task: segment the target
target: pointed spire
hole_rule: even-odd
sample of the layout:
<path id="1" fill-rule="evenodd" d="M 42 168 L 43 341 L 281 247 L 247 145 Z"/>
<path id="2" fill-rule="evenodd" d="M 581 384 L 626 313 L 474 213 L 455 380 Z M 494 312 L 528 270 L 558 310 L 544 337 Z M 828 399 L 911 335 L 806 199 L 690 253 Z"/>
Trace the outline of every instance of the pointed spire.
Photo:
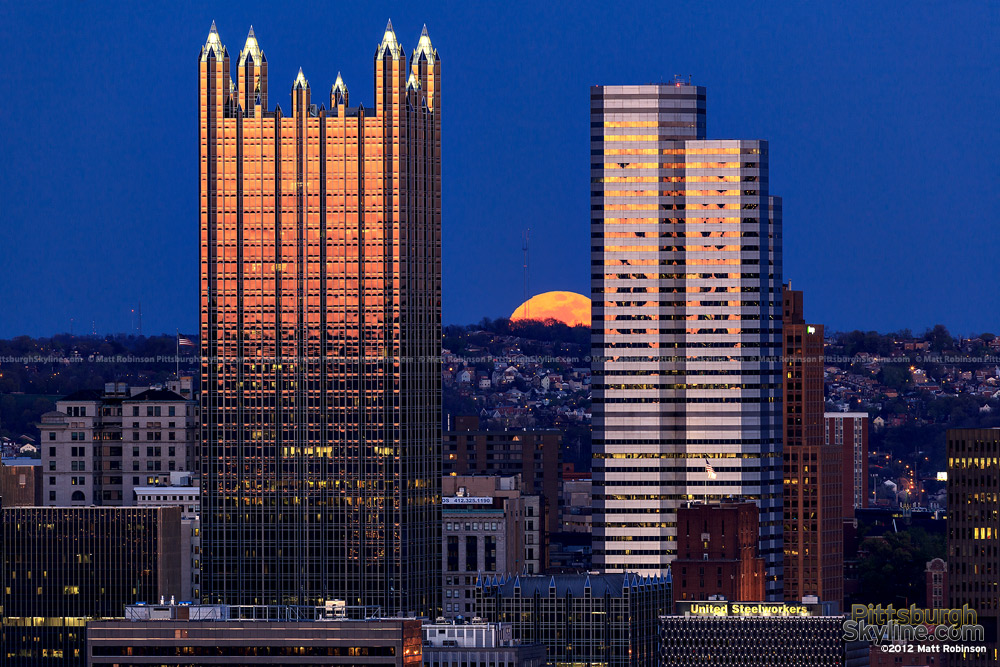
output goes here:
<path id="1" fill-rule="evenodd" d="M 342 78 L 341 73 L 338 71 L 336 79 L 331 89 L 331 108 L 332 108 L 339 104 L 343 104 L 347 107 L 349 96 L 348 89 Z"/>
<path id="2" fill-rule="evenodd" d="M 387 24 L 382 41 L 377 50 L 376 57 L 380 59 L 384 57 L 388 51 L 392 59 L 396 60 L 402 57 L 403 53 L 397 39 L 390 19 Z"/>
<path id="3" fill-rule="evenodd" d="M 293 89 L 304 89 L 309 87 L 308 80 L 304 76 L 302 68 L 300 67 L 296 78 L 293 85 Z"/>
<path id="4" fill-rule="evenodd" d="M 215 22 L 213 21 L 206 42 L 202 49 L 201 58 L 202 63 L 207 61 L 210 53 L 214 53 L 217 60 L 223 60 L 224 50 Z"/>
<path id="5" fill-rule="evenodd" d="M 438 56 L 436 49 L 434 49 L 427 30 L 426 24 L 424 24 L 417 46 L 413 52 L 413 61 L 417 61 L 421 57 L 425 57 L 429 63 L 434 63 Z"/>
<path id="6" fill-rule="evenodd" d="M 411 72 L 408 78 L 407 83 L 407 90 L 420 90 L 420 83 L 415 74 Z"/>
<path id="7" fill-rule="evenodd" d="M 251 24 L 245 44 L 240 54 L 239 66 L 245 66 L 247 58 L 250 57 L 256 66 L 260 66 L 263 59 L 263 53 L 260 48 Z"/>

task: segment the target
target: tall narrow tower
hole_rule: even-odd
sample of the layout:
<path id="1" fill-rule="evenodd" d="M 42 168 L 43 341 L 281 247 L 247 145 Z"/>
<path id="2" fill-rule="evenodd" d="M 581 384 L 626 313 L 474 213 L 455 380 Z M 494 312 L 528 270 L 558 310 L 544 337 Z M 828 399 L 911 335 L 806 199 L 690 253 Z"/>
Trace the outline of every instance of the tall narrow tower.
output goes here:
<path id="1" fill-rule="evenodd" d="M 776 360 L 781 348 L 781 205 L 768 191 L 768 147 L 763 140 L 705 140 L 705 89 L 679 81 L 668 85 L 598 86 L 591 88 L 591 177 L 594 535 L 594 565 L 612 571 L 635 570 L 648 575 L 664 574 L 677 553 L 677 509 L 682 503 L 742 498 L 756 502 L 760 510 L 759 550 L 766 563 L 766 591 L 769 598 L 780 598 L 782 553 L 781 366 Z"/>
<path id="2" fill-rule="evenodd" d="M 390 22 L 375 53 L 375 105 L 349 107 L 347 87 L 338 73 L 327 107 L 316 105 L 309 82 L 300 69 L 292 84 L 289 113 L 268 106 L 268 62 L 252 28 L 240 55 L 236 84 L 232 81 L 228 54 L 214 25 L 200 55 L 201 360 L 202 364 L 204 590 L 209 601 L 233 604 L 319 604 L 335 598 L 385 614 L 438 614 L 437 573 L 440 567 L 440 60 L 425 29 L 408 63 Z"/>

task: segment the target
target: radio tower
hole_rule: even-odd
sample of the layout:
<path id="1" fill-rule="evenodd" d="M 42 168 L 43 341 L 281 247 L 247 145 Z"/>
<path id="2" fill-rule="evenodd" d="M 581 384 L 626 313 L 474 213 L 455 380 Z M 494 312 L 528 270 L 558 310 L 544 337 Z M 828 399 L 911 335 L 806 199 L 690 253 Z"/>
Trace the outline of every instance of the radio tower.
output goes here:
<path id="1" fill-rule="evenodd" d="M 142 320 L 141 299 L 138 303 L 138 336 L 141 337 L 142 335 Z"/>
<path id="2" fill-rule="evenodd" d="M 525 310 L 524 315 L 524 319 L 530 319 L 528 309 L 529 309 L 528 302 L 528 279 L 529 257 L 529 241 L 530 227 L 523 231 L 523 242 L 522 246 L 523 254 L 523 301 Z"/>

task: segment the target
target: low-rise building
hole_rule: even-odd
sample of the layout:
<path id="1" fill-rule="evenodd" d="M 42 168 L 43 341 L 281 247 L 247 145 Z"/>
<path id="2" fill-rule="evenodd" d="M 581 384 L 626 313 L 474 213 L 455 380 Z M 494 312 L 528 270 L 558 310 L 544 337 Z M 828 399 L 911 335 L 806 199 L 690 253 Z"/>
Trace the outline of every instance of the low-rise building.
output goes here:
<path id="1" fill-rule="evenodd" d="M 416 619 L 386 619 L 352 620 L 317 616 L 315 608 L 277 607 L 256 607 L 249 609 L 219 605 L 197 605 L 156 604 L 129 606 L 125 620 L 93 622 L 87 625 L 86 654 L 90 665 L 172 665 L 176 667 L 210 665 L 382 665 L 416 667 L 422 664 L 421 622 Z"/>
<path id="2" fill-rule="evenodd" d="M 511 625 L 475 622 L 468 624 L 437 623 L 423 625 L 423 664 L 427 667 L 450 667 L 456 665 L 474 665 L 478 667 L 543 667 L 546 663 L 545 647 L 540 644 L 524 644 L 513 638 Z"/>
<path id="3" fill-rule="evenodd" d="M 41 461 L 35 458 L 19 457 L 0 459 L 0 503 L 4 507 L 24 507 L 41 505 Z"/>
<path id="4" fill-rule="evenodd" d="M 181 559 L 181 579 L 180 600 L 196 602 L 201 600 L 201 568 L 200 489 L 197 473 L 173 472 L 169 475 L 172 483 L 168 486 L 143 486 L 134 488 L 135 500 L 134 504 L 139 507 L 174 506 L 181 508 L 181 551 L 188 556 Z"/>
<path id="5" fill-rule="evenodd" d="M 658 617 L 670 611 L 670 582 L 663 578 L 640 577 L 633 573 L 593 574 L 571 575 L 495 577 L 483 578 L 477 588 L 477 609 L 486 622 L 511 623 L 513 639 L 525 643 L 540 643 L 546 646 L 548 665 L 572 664 L 582 667 L 657 667 L 659 654 Z"/>

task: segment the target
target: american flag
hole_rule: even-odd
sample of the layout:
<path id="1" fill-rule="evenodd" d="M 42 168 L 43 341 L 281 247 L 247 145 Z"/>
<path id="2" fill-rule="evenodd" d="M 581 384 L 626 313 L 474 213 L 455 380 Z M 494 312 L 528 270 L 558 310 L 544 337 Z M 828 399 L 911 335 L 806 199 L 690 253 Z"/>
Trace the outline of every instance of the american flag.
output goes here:
<path id="1" fill-rule="evenodd" d="M 178 335 L 178 344 L 181 346 L 190 346 L 194 347 L 195 345 L 191 340 L 183 336 Z"/>
<path id="2" fill-rule="evenodd" d="M 705 458 L 705 467 L 707 475 L 711 479 L 717 479 L 717 474 L 712 466 L 709 461 Z"/>

